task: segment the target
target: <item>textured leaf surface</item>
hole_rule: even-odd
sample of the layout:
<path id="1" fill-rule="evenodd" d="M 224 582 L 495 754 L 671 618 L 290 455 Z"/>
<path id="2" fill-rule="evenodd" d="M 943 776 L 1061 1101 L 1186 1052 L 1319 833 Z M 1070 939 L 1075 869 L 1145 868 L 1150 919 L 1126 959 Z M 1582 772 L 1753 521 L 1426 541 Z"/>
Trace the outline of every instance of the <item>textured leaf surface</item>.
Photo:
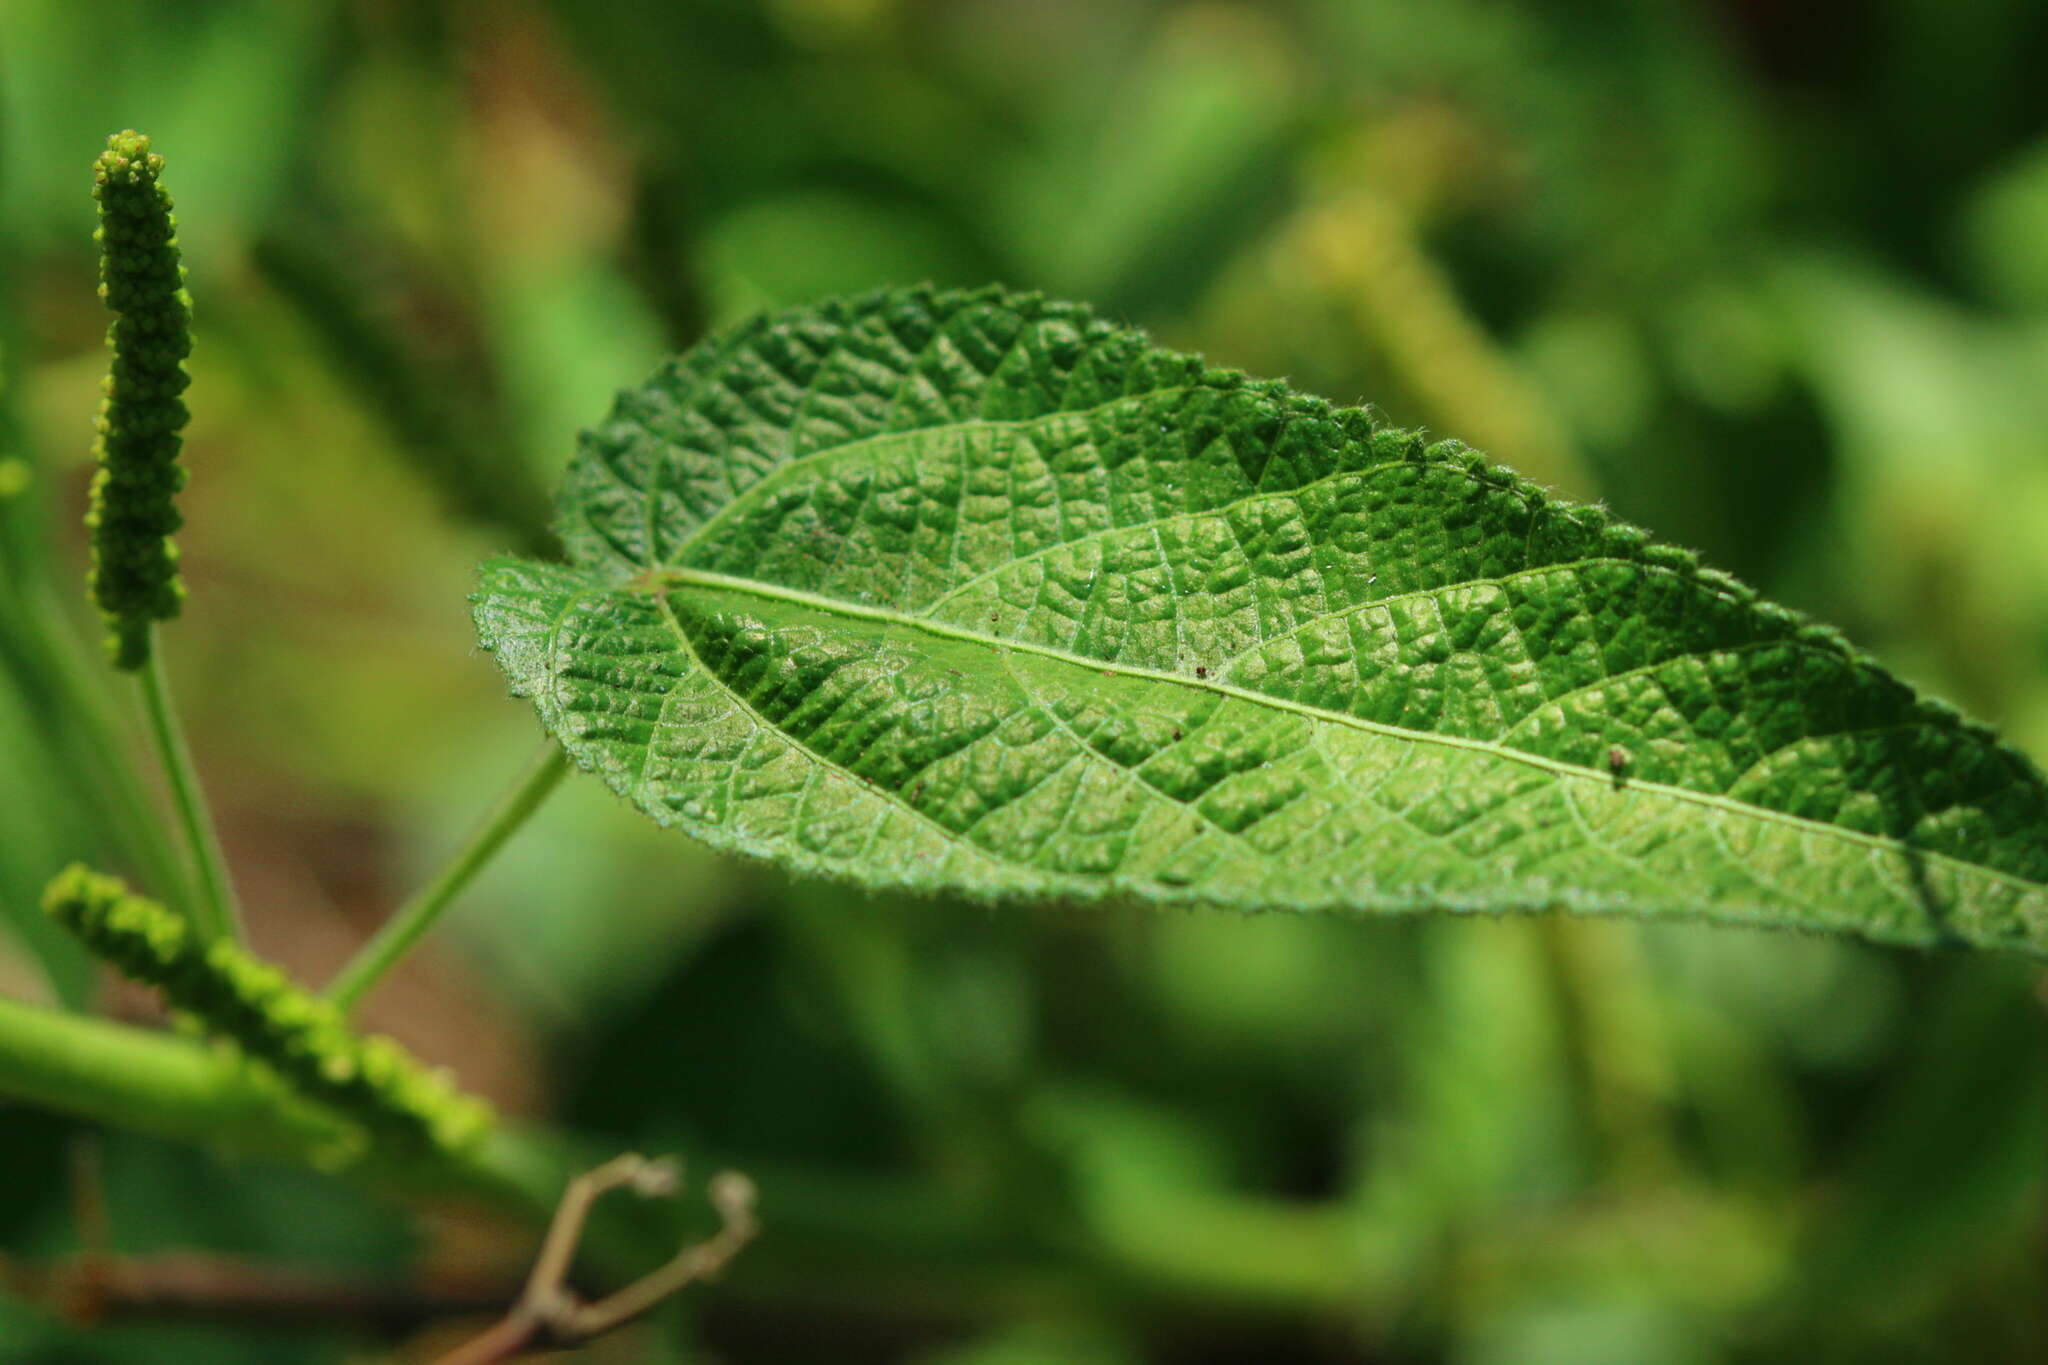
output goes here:
<path id="1" fill-rule="evenodd" d="M 2048 786 L 2028 760 L 1799 617 L 1596 510 L 1563 503 L 1468 451 L 1170 352 L 1079 307 L 993 291 L 942 294 L 884 293 L 761 319 L 705 343 L 620 400 L 579 449 L 560 508 L 572 566 L 499 559 L 484 566 L 475 612 L 483 642 L 573 756 L 649 814 L 715 846 L 866 884 L 1005 898 L 1119 898 L 1257 909 L 1629 912 L 1856 931 L 1884 940 L 2048 948 Z"/>

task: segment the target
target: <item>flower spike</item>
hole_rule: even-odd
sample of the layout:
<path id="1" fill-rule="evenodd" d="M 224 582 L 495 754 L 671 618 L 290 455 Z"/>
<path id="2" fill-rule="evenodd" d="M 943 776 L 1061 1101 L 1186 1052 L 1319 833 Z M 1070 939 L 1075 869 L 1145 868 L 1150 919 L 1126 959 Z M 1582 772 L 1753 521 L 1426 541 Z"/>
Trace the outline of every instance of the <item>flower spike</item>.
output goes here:
<path id="1" fill-rule="evenodd" d="M 279 970 L 228 941 L 205 942 L 188 923 L 159 904 L 131 892 L 122 881 L 74 863 L 50 883 L 44 894 L 44 912 L 131 979 L 158 988 L 170 1005 L 190 1016 L 207 1034 L 234 1043 L 247 1058 L 261 1062 L 300 1093 L 354 1120 L 370 1133 L 405 1146 L 457 1151 L 479 1142 L 493 1125 L 490 1107 L 458 1089 L 446 1073 L 426 1066 L 391 1038 L 354 1033 L 335 1004 L 299 988 Z"/>
<path id="2" fill-rule="evenodd" d="M 94 196 L 99 205 L 100 295 L 115 316 L 107 334 L 112 360 L 97 425 L 95 474 L 88 517 L 92 546 L 89 593 L 107 621 L 109 649 L 117 668 L 139 670 L 148 659 L 150 626 L 178 615 L 184 593 L 170 536 L 182 523 L 173 501 L 185 478 L 177 462 L 187 411 L 181 396 L 189 381 L 183 363 L 191 348 L 191 311 L 176 239 L 171 199 L 160 179 L 164 162 L 141 133 L 127 131 L 113 135 L 95 164 Z"/>

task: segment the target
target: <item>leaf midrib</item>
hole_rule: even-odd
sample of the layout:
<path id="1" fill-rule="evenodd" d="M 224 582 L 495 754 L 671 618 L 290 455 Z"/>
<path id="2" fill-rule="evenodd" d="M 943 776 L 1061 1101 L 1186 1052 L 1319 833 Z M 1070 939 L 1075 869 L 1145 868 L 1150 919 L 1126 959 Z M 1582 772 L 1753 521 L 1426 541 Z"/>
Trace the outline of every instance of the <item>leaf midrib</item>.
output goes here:
<path id="1" fill-rule="evenodd" d="M 1612 774 L 1482 740 L 1391 725 L 1244 688 L 1215 678 L 1196 678 L 1180 673 L 1077 655 L 1049 646 L 1011 639 L 886 608 L 872 607 L 785 586 L 700 569 L 664 568 L 621 590 L 651 592 L 680 644 L 704 667 L 693 641 L 665 599 L 666 591 L 692 585 L 749 595 L 850 618 L 915 629 L 942 638 L 1003 652 L 1030 654 L 1075 667 L 1209 691 L 1257 705 L 1408 742 L 1463 750 L 1523 764 L 1573 780 L 1612 783 Z M 1911 854 L 2030 893 L 2039 893 L 2039 884 L 2022 877 L 1931 849 L 1917 848 L 1891 836 L 1875 835 L 1755 805 L 1724 796 L 1628 776 L 1626 786 L 1631 791 L 1689 803 L 1841 841 L 1886 854 Z M 705 674 L 759 722 L 780 733 L 780 729 L 754 711 L 708 666 Z M 911 813 L 957 841 L 958 835 L 911 808 Z"/>
<path id="2" fill-rule="evenodd" d="M 820 763 L 833 768 L 888 799 L 892 806 L 938 833 L 948 849 L 948 858 L 961 845 L 969 848 L 986 860 L 993 860 L 992 855 L 975 844 L 963 832 L 942 824 L 894 792 L 887 791 L 871 781 L 851 773 L 825 755 L 794 737 L 737 692 L 708 664 L 669 603 L 665 592 L 655 591 L 652 595 L 660 616 L 704 676 L 724 693 L 734 705 L 763 729 L 796 745 Z"/>

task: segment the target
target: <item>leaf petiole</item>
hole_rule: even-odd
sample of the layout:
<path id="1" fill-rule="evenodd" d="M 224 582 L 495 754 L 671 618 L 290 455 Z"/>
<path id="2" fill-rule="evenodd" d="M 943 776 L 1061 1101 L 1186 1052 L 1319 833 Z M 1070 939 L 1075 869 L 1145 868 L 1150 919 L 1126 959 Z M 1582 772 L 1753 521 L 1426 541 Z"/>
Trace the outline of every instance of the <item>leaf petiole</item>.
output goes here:
<path id="1" fill-rule="evenodd" d="M 542 804 L 568 769 L 567 753 L 550 740 L 446 868 L 434 880 L 399 908 L 379 931 L 337 975 L 326 991 L 327 996 L 345 1011 L 351 1009 L 433 924 L 506 842 Z"/>

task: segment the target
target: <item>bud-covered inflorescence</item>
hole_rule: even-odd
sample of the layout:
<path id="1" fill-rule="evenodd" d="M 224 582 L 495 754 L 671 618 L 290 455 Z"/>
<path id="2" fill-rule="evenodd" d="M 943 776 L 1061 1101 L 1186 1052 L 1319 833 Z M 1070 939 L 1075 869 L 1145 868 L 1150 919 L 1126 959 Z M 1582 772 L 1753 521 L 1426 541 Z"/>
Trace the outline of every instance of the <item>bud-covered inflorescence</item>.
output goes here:
<path id="1" fill-rule="evenodd" d="M 264 1063 L 300 1093 L 352 1119 L 379 1138 L 450 1151 L 479 1141 L 493 1123 L 489 1105 L 458 1090 L 444 1072 L 429 1069 L 389 1037 L 356 1035 L 336 1005 L 297 986 L 278 970 L 224 939 L 206 944 L 186 922 L 161 905 L 132 893 L 122 881 L 74 864 L 51 882 L 44 895 L 45 912 L 130 978 L 160 989 L 171 1006 L 192 1016 L 205 1032 L 234 1042 L 247 1056 Z"/>
<path id="2" fill-rule="evenodd" d="M 100 206 L 101 296 L 115 316 L 107 337 L 113 356 L 97 427 L 95 476 L 87 522 L 92 534 L 91 596 L 108 621 L 110 650 L 118 668 L 139 669 L 147 659 L 151 624 L 177 616 L 183 595 L 171 533 L 181 524 L 173 500 L 185 477 L 177 461 L 187 414 L 181 395 L 188 381 L 183 362 L 191 349 L 190 301 L 184 290 L 170 196 L 159 181 L 164 159 L 151 152 L 148 137 L 129 131 L 113 135 L 95 165 L 94 195 Z"/>

